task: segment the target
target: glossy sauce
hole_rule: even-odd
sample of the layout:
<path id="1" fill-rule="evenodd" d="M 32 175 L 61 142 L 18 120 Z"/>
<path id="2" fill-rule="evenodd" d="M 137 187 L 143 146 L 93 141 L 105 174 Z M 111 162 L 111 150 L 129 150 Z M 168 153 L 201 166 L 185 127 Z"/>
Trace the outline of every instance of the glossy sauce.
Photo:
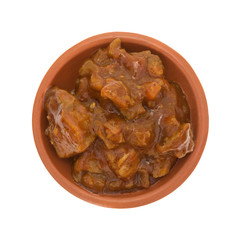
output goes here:
<path id="1" fill-rule="evenodd" d="M 149 51 L 134 53 L 128 53 L 122 48 L 120 39 L 114 39 L 106 49 L 100 49 L 92 56 L 84 62 L 79 71 L 79 77 L 76 82 L 75 89 L 71 94 L 64 90 L 54 87 L 48 90 L 45 96 L 45 107 L 49 124 L 46 132 L 59 157 L 73 157 L 73 168 L 72 175 L 74 180 L 83 187 L 95 193 L 109 194 L 136 191 L 140 189 L 147 188 L 169 172 L 178 158 L 182 158 L 194 148 L 193 136 L 191 128 L 189 107 L 186 98 L 178 84 L 169 82 L 164 78 L 164 67 L 160 58 Z"/>

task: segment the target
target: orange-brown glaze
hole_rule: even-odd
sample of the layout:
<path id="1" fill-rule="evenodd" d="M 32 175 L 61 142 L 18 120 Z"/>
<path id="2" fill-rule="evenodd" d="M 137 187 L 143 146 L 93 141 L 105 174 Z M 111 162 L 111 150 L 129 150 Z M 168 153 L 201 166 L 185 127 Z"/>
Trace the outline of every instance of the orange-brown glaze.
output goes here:
<path id="1" fill-rule="evenodd" d="M 106 194 L 135 191 L 143 188 L 147 188 L 161 177 L 167 175 L 178 158 L 182 158 L 194 149 L 193 134 L 191 128 L 189 107 L 184 94 L 178 84 L 166 80 L 164 76 L 164 67 L 159 57 L 148 51 L 129 53 L 121 47 L 121 40 L 117 38 L 111 42 L 107 48 L 99 50 L 82 64 L 79 71 L 79 77 L 76 82 L 73 95 L 56 87 L 49 89 L 45 96 L 45 107 L 50 126 L 45 130 L 59 157 L 74 157 L 72 176 L 78 184 L 93 192 Z"/>

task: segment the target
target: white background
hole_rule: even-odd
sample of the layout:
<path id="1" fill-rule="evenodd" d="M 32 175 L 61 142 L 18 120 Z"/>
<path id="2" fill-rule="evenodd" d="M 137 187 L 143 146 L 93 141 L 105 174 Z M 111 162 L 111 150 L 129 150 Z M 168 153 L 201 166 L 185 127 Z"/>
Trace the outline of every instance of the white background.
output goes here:
<path id="1" fill-rule="evenodd" d="M 241 83 L 240 71 L 241 67 L 241 14 L 240 1 L 151 1 L 104 1 L 69 1 L 4 1 L 0 0 L 0 107 L 1 111 L 0 124 L 1 153 L 0 182 L 0 239 L 153 239 L 241 239 L 240 227 L 241 223 L 241 158 L 240 154 L 241 144 Z M 40 160 L 33 141 L 31 120 L 33 101 L 40 82 L 50 66 L 64 51 L 80 41 L 90 36 L 109 31 L 123 31 L 134 32 L 150 36 L 164 42 L 182 55 L 194 69 L 204 88 L 208 102 L 210 118 L 210 128 L 208 140 L 204 153 L 196 169 L 183 185 L 167 197 L 149 205 L 131 209 L 109 209 L 92 205 L 73 196 L 61 187 L 49 174 Z"/>

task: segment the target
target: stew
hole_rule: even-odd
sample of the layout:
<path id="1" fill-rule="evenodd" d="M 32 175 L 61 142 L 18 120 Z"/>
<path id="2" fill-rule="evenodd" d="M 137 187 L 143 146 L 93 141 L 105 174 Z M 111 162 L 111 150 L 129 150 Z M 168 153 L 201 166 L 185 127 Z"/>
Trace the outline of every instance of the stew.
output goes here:
<path id="1" fill-rule="evenodd" d="M 162 177 L 167 175 L 178 159 L 193 151 L 194 144 L 190 121 L 190 112 L 186 97 L 177 83 L 167 81 L 164 76 L 164 66 L 159 56 L 152 54 L 149 50 L 145 51 L 128 53 L 125 49 L 121 48 L 121 40 L 117 38 L 111 42 L 107 48 L 99 50 L 82 64 L 79 70 L 79 77 L 76 82 L 74 91 L 70 93 L 55 86 L 49 89 L 45 94 L 44 105 L 49 123 L 46 133 L 60 158 L 71 158 L 73 162 L 72 174 L 74 181 L 86 189 L 95 193 L 106 194 L 136 191 L 148 187 Z"/>

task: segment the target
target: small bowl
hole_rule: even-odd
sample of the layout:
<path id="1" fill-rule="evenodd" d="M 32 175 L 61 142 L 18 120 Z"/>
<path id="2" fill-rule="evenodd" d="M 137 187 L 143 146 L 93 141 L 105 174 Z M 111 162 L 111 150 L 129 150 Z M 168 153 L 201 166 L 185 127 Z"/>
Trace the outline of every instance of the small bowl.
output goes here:
<path id="1" fill-rule="evenodd" d="M 77 197 L 90 203 L 106 207 L 117 208 L 126 208 L 135 207 L 151 203 L 164 197 L 175 190 L 187 179 L 194 169 L 199 161 L 205 146 L 207 140 L 209 119 L 207 103 L 203 89 L 196 75 L 191 67 L 182 56 L 166 45 L 159 41 L 149 37 L 134 33 L 118 32 L 110 32 L 91 37 L 79 43 L 68 50 L 60 56 L 50 68 L 44 77 L 37 92 L 33 108 L 33 114 L 32 119 L 34 140 L 40 157 L 48 171 L 59 184 L 68 191 Z M 75 183 L 71 175 L 71 167 L 72 161 L 59 158 L 44 132 L 48 125 L 43 105 L 44 94 L 49 87 L 56 85 L 71 92 L 74 87 L 75 81 L 78 76 L 78 71 L 84 60 L 94 53 L 97 49 L 105 47 L 114 39 L 118 37 L 122 40 L 122 46 L 128 51 L 140 51 L 149 49 L 155 54 L 159 55 L 162 60 L 165 67 L 165 75 L 168 80 L 178 82 L 186 95 L 190 107 L 191 117 L 191 122 L 194 135 L 195 146 L 194 151 L 178 161 L 170 173 L 148 188 L 136 192 L 113 195 L 104 195 L 94 194 L 85 190 Z"/>

